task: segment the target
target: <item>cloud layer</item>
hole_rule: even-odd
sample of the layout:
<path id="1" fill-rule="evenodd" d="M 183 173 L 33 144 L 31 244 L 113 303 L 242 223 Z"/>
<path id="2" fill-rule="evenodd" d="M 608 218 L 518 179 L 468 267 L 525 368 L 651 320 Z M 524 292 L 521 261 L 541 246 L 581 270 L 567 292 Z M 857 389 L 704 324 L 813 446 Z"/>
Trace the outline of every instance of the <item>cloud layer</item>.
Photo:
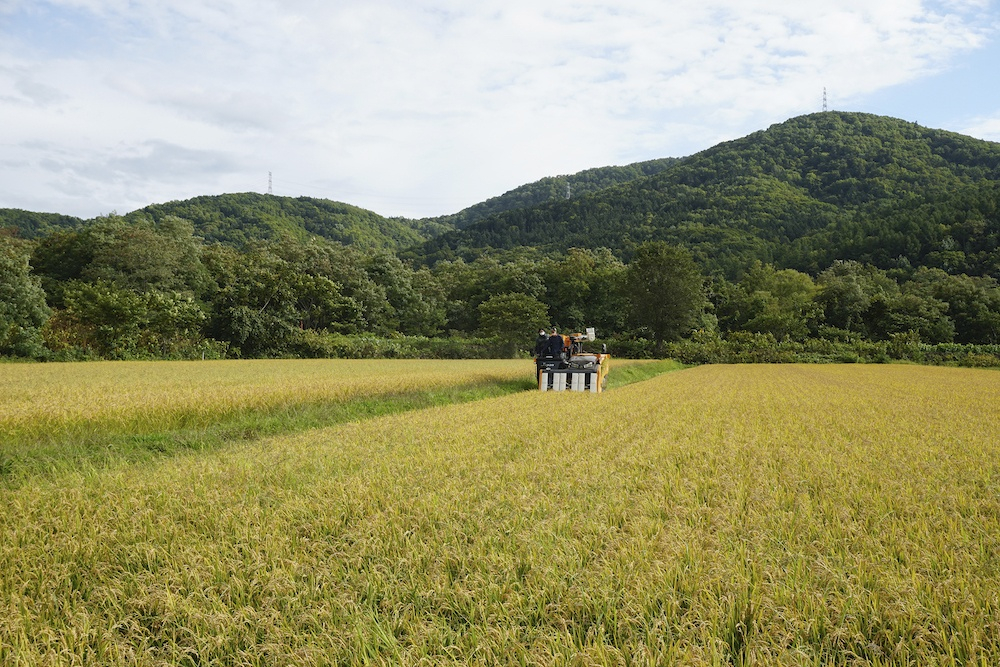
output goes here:
<path id="1" fill-rule="evenodd" d="M 685 154 L 820 107 L 823 86 L 830 88 L 843 108 L 871 93 L 943 71 L 987 43 L 997 19 L 992 1 L 850 0 L 824 4 L 785 0 L 622 0 L 482 1 L 322 0 L 0 0 L 0 166 L 0 205 L 88 216 L 207 193 L 266 189 L 268 170 L 274 173 L 275 194 L 305 194 L 347 201 L 383 213 L 415 216 L 448 213 L 536 178 L 597 166 Z M 971 114 L 968 126 L 989 128 L 995 109 Z"/>

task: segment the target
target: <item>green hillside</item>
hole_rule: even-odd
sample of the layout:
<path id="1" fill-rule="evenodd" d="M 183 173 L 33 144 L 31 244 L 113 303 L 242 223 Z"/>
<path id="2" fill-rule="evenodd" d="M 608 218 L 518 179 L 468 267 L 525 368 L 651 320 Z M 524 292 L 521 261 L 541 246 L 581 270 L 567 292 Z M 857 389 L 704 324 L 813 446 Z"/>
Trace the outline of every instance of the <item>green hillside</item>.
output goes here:
<path id="1" fill-rule="evenodd" d="M 197 197 L 192 199 L 151 205 L 127 215 L 130 220 L 145 218 L 158 222 L 171 215 L 191 221 L 197 233 L 207 240 L 239 246 L 247 241 L 288 237 L 302 240 L 312 235 L 348 245 L 367 247 L 394 248 L 422 242 L 451 228 L 435 221 L 414 221 L 401 218 L 387 218 L 361 208 L 329 200 L 306 197 L 293 198 L 251 193 L 239 193 Z"/>
<path id="2" fill-rule="evenodd" d="M 17 235 L 26 239 L 36 239 L 47 235 L 53 232 L 74 227 L 82 223 L 81 219 L 75 217 L 54 213 L 42 213 L 9 208 L 0 210 L 0 229 L 8 228 L 16 230 Z"/>
<path id="3" fill-rule="evenodd" d="M 454 228 L 448 224 L 431 220 L 410 220 L 402 218 L 388 218 L 358 207 L 328 200 L 305 197 L 293 198 L 250 193 L 233 193 L 150 205 L 123 216 L 126 221 L 159 223 L 168 218 L 175 217 L 191 221 L 198 235 L 209 242 L 220 242 L 231 245 L 242 245 L 248 241 L 287 238 L 302 240 L 315 236 L 345 244 L 371 248 L 397 248 L 417 244 Z M 39 239 L 55 232 L 93 223 L 100 219 L 89 220 L 53 213 L 40 213 L 14 209 L 0 209 L 0 228 L 14 229 L 20 238 Z"/>
<path id="4" fill-rule="evenodd" d="M 638 179 L 582 198 L 497 214 L 467 228 L 442 235 L 411 251 L 409 256 L 426 261 L 479 254 L 486 249 L 507 249 L 529 245 L 544 251 L 563 251 L 572 247 L 608 247 L 627 256 L 638 243 L 661 239 L 688 247 L 706 268 L 734 276 L 756 259 L 815 273 L 837 259 L 857 258 L 889 268 L 896 263 L 940 265 L 947 260 L 949 270 L 997 274 L 997 239 L 999 231 L 997 182 L 1000 178 L 1000 145 L 885 117 L 854 113 L 829 112 L 800 117 L 696 154 L 652 176 Z"/>
<path id="5" fill-rule="evenodd" d="M 612 166 L 589 169 L 575 174 L 544 178 L 538 181 L 520 186 L 502 195 L 494 197 L 454 214 L 428 219 L 429 222 L 440 222 L 459 230 L 492 215 L 508 211 L 533 207 L 547 203 L 590 194 L 619 184 L 656 174 L 679 162 L 680 158 L 663 158 L 620 166 Z"/>
<path id="6" fill-rule="evenodd" d="M 251 193 L 239 193 L 197 197 L 187 200 L 150 205 L 126 215 L 126 220 L 159 223 L 170 216 L 190 220 L 199 236 L 210 242 L 241 245 L 251 240 L 268 240 L 288 237 L 300 240 L 315 236 L 344 244 L 370 248 L 403 248 L 416 245 L 455 229 L 465 227 L 494 214 L 535 206 L 549 201 L 566 199 L 567 187 L 575 198 L 619 184 L 658 173 L 678 161 L 673 157 L 620 166 L 600 167 L 565 176 L 549 177 L 520 187 L 454 214 L 424 219 L 388 218 L 362 208 L 330 200 L 307 197 L 292 198 Z M 21 238 L 37 239 L 57 231 L 86 223 L 80 218 L 52 213 L 39 213 L 15 209 L 0 209 L 0 228 L 13 228 Z"/>
<path id="7" fill-rule="evenodd" d="M 399 248 L 418 244 L 452 230 L 472 224 L 493 214 L 530 207 L 555 199 L 564 199 L 567 185 L 576 197 L 660 172 L 678 161 L 672 157 L 629 165 L 595 168 L 567 176 L 551 177 L 521 186 L 505 194 L 475 205 L 455 214 L 423 219 L 387 218 L 368 210 L 329 200 L 305 197 L 293 198 L 247 193 L 204 196 L 188 200 L 150 205 L 125 217 L 132 219 L 147 217 L 157 223 L 169 215 L 191 220 L 199 234 L 208 240 L 238 245 L 250 239 L 270 239 L 286 236 L 301 239 L 313 235 L 348 245 L 367 247 Z"/>

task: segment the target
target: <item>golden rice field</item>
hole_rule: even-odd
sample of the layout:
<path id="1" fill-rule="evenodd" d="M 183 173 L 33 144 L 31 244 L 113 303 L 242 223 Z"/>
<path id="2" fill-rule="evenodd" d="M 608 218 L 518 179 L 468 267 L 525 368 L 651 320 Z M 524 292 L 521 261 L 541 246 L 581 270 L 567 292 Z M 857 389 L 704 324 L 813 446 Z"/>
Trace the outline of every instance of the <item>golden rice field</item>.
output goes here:
<path id="1" fill-rule="evenodd" d="M 217 419 L 238 410 L 269 408 L 286 404 L 345 401 L 358 396 L 378 396 L 524 377 L 527 362 L 510 360 L 442 361 L 410 360 L 250 360 L 240 361 L 156 362 L 98 362 L 67 364 L 9 364 L 0 366 L 0 437 L 30 431 L 64 431 L 88 423 L 115 430 L 177 428 Z"/>
<path id="2" fill-rule="evenodd" d="M 1000 372 L 911 366 L 705 366 L 673 373 L 597 395 L 528 392 L 383 417 L 82 476 L 66 474 L 0 493 L 0 664 L 157 665 L 1000 665 Z"/>

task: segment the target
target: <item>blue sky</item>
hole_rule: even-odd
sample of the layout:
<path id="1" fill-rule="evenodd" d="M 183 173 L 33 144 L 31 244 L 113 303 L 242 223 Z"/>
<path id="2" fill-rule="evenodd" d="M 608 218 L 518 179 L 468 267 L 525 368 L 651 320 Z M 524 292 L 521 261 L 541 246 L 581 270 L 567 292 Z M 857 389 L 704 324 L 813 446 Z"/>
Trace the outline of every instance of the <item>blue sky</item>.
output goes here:
<path id="1" fill-rule="evenodd" d="M 385 215 L 424 216 L 450 213 L 539 178 L 607 165 L 689 154 L 820 108 L 825 86 L 831 108 L 894 116 L 995 141 L 1000 140 L 1000 88 L 995 71 L 1000 59 L 1000 0 L 839 0 L 835 3 L 803 0 L 504 0 L 170 0 L 0 0 L 0 206 L 87 216 L 132 210 L 153 203 L 223 192 L 266 191 L 270 171 L 276 195 L 323 197 L 355 204 Z"/>

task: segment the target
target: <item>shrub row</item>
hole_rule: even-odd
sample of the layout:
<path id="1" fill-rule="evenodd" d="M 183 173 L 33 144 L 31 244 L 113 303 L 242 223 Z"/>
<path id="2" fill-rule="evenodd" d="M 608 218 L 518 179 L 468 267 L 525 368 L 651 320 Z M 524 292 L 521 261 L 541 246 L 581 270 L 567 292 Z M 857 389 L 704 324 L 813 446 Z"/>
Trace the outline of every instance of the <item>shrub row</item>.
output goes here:
<path id="1" fill-rule="evenodd" d="M 668 357 L 689 364 L 734 363 L 887 363 L 895 361 L 906 361 L 925 364 L 973 367 L 1000 367 L 1000 345 L 974 345 L 947 343 L 935 344 L 922 343 L 915 334 L 898 334 L 886 341 L 812 339 L 801 342 L 778 340 L 771 334 L 736 332 L 723 336 L 712 333 L 698 332 L 688 339 L 659 345 L 653 341 L 642 339 L 609 339 L 605 341 L 610 352 L 620 357 L 633 358 L 647 358 Z"/>
<path id="2" fill-rule="evenodd" d="M 637 359 L 672 358 L 686 364 L 740 363 L 886 363 L 904 361 L 924 364 L 972 367 L 1000 367 L 1000 345 L 978 345 L 947 343 L 933 344 L 922 343 L 915 334 L 898 334 L 886 341 L 871 341 L 860 339 L 810 339 L 803 342 L 776 339 L 772 334 L 736 332 L 723 336 L 716 333 L 697 332 L 688 339 L 662 344 L 643 338 L 609 338 L 596 341 L 590 348 L 598 350 L 603 343 L 615 357 Z M 485 359 L 504 357 L 502 343 L 490 338 L 396 336 L 392 337 L 332 334 L 310 330 L 297 331 L 287 356 L 292 358 L 409 359 Z M 161 356 L 144 355 L 124 358 L 147 359 L 220 359 L 229 356 L 226 343 L 205 339 L 195 344 L 164 349 Z M 80 361 L 101 359 L 91 351 L 73 348 L 47 355 L 44 359 L 52 361 Z"/>
<path id="3" fill-rule="evenodd" d="M 413 336 L 401 336 L 388 338 L 360 335 L 354 336 L 322 333 L 304 329 L 291 348 L 295 356 L 305 358 L 353 358 L 450 359 L 479 359 L 494 358 L 498 356 L 498 345 L 487 338 L 433 338 Z"/>

